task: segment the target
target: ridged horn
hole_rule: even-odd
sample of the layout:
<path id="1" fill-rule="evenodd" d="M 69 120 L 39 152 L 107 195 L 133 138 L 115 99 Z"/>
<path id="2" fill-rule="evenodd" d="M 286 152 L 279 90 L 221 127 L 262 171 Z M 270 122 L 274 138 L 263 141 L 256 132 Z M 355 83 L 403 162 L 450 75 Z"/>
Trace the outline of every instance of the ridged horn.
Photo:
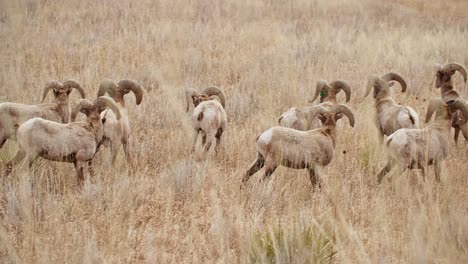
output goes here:
<path id="1" fill-rule="evenodd" d="M 186 96 L 186 112 L 188 112 L 190 107 L 190 105 L 192 101 L 192 96 L 200 94 L 198 90 L 194 88 L 188 88 L 185 90 Z"/>
<path id="2" fill-rule="evenodd" d="M 336 94 L 337 93 L 341 90 L 342 90 L 345 92 L 346 98 L 346 102 L 349 102 L 351 94 L 351 88 L 348 82 L 341 80 L 337 80 L 330 83 L 330 86 L 335 89 Z"/>
<path id="3" fill-rule="evenodd" d="M 315 93 L 313 99 L 309 100 L 309 103 L 311 103 L 315 101 L 325 86 L 328 86 L 328 83 L 324 80 L 319 80 L 316 85 Z"/>
<path id="4" fill-rule="evenodd" d="M 323 114 L 330 111 L 326 108 L 320 105 L 316 105 L 312 107 L 310 107 L 308 112 L 310 116 L 310 120 L 316 119 L 315 118 L 316 116 L 320 114 Z"/>
<path id="5" fill-rule="evenodd" d="M 71 114 L 71 122 L 75 122 L 77 116 L 80 111 L 84 109 L 88 109 L 92 107 L 93 107 L 93 103 L 90 101 L 86 99 L 81 99 L 78 103 L 77 105 L 73 110 Z"/>
<path id="6" fill-rule="evenodd" d="M 138 105 L 142 102 L 143 96 L 143 90 L 142 85 L 138 82 L 134 80 L 125 79 L 120 81 L 119 81 L 117 85 L 121 88 L 127 93 L 127 91 L 131 91 L 134 93 L 136 100 L 136 104 Z"/>
<path id="7" fill-rule="evenodd" d="M 431 119 L 431 118 L 434 113 L 435 112 L 439 112 L 446 104 L 440 99 L 432 99 L 429 103 L 427 110 L 426 116 L 425 123 L 428 123 Z M 437 119 L 437 115 L 436 113 L 436 117 Z"/>
<path id="8" fill-rule="evenodd" d="M 401 92 L 406 92 L 407 86 L 406 82 L 400 75 L 396 73 L 391 72 L 386 74 L 382 77 L 382 80 L 387 81 L 385 82 L 395 81 L 399 82 L 402 88 Z"/>
<path id="9" fill-rule="evenodd" d="M 121 117 L 121 114 L 119 109 L 116 103 L 111 97 L 105 96 L 100 96 L 94 100 L 94 104 L 99 108 L 103 108 L 107 107 L 111 109 L 115 114 L 118 121 Z"/>
<path id="10" fill-rule="evenodd" d="M 333 112 L 337 113 L 341 113 L 347 116 L 348 119 L 351 126 L 352 127 L 354 127 L 355 123 L 354 115 L 353 114 L 350 108 L 344 105 L 340 104 L 341 105 L 336 105 L 331 108 Z"/>
<path id="11" fill-rule="evenodd" d="M 69 89 L 71 88 L 75 88 L 80 94 L 81 98 L 85 98 L 85 92 L 84 90 L 76 80 L 70 79 L 63 82 L 63 86 Z"/>
<path id="12" fill-rule="evenodd" d="M 376 75 L 370 75 L 368 79 L 367 85 L 366 87 L 366 91 L 364 97 L 367 97 L 370 93 L 372 89 L 372 88 L 381 89 L 383 80 L 379 77 Z"/>
<path id="13" fill-rule="evenodd" d="M 100 84 L 98 92 L 98 97 L 102 96 L 106 94 L 106 91 L 112 98 L 116 93 L 116 91 L 118 88 L 117 84 L 113 81 L 109 79 L 104 79 Z"/>
<path id="14" fill-rule="evenodd" d="M 59 82 L 56 80 L 52 80 L 47 82 L 45 87 L 44 88 L 43 93 L 42 102 L 44 101 L 50 89 L 55 89 L 63 87 L 63 85 Z"/>
<path id="15" fill-rule="evenodd" d="M 465 83 L 467 82 L 467 73 L 465 68 L 461 65 L 457 63 L 449 63 L 445 65 L 442 70 L 445 70 L 450 71 L 454 73 L 455 71 L 459 71 L 462 75 Z"/>
<path id="16" fill-rule="evenodd" d="M 221 105 L 225 108 L 225 97 L 223 92 L 217 87 L 213 86 L 205 89 L 200 93 L 210 96 L 214 95 L 219 97 Z"/>

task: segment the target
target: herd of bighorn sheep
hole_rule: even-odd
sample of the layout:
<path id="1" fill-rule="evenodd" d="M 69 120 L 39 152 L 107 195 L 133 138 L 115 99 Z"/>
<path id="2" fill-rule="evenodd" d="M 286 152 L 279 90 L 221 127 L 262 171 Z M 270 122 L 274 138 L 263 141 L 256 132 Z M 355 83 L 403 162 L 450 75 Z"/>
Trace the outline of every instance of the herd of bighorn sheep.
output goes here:
<path id="1" fill-rule="evenodd" d="M 131 135 L 130 120 L 124 98 L 130 91 L 134 93 L 137 105 L 141 104 L 145 91 L 138 81 L 125 79 L 118 82 L 106 79 L 101 82 L 96 99 L 92 101 L 85 99 L 85 91 L 76 80 L 50 81 L 45 85 L 42 102 L 52 89 L 55 102 L 30 105 L 8 102 L 0 103 L 0 149 L 8 139 L 17 141 L 17 154 L 5 164 L 5 173 L 9 175 L 16 164 L 21 163 L 31 166 L 36 158 L 73 163 L 76 171 L 79 184 L 84 182 L 84 165 L 88 165 L 91 175 L 94 157 L 102 145 L 110 148 L 111 164 L 115 163 L 119 150 L 122 146 L 128 164 L 132 162 L 129 144 Z M 467 84 L 467 72 L 461 64 L 450 63 L 444 66 L 436 64 L 435 85 L 441 92 L 440 98 L 430 100 L 424 122 L 428 124 L 435 113 L 435 120 L 421 129 L 418 114 L 412 107 L 397 104 L 392 97 L 390 88 L 397 82 L 405 93 L 408 84 L 400 74 L 391 72 L 380 77 L 376 75 L 369 76 L 364 97 L 373 91 L 375 120 L 379 140 L 387 150 L 385 165 L 376 177 L 378 183 L 396 167 L 402 174 L 406 169 L 421 168 L 424 179 L 429 165 L 434 165 L 436 181 L 440 181 L 441 163 L 448 155 L 451 127 L 455 129 L 454 140 L 457 144 L 460 131 L 468 142 L 468 102 L 462 98 L 453 85 L 452 77 L 458 70 Z M 302 107 L 292 107 L 278 118 L 279 126 L 270 127 L 256 138 L 256 159 L 243 176 L 241 187 L 245 185 L 253 174 L 265 167 L 263 179 L 268 178 L 280 166 L 296 169 L 307 169 L 313 188 L 321 186 L 318 168 L 327 166 L 333 159 L 337 138 L 336 122 L 345 115 L 351 127 L 355 126 L 355 118 L 352 110 L 347 105 L 337 103 L 337 95 L 343 90 L 346 103 L 351 99 L 351 86 L 345 80 L 326 81 L 321 79 L 316 85 L 314 96 L 308 103 L 312 103 L 319 97 L 319 104 Z M 193 143 L 189 151 L 194 153 L 200 133 L 205 158 L 213 143 L 218 154 L 222 136 L 227 127 L 226 98 L 221 88 L 212 86 L 202 90 L 191 88 L 185 89 L 187 113 L 192 106 Z M 82 98 L 70 112 L 69 96 L 73 89 L 77 90 Z M 77 113 L 83 113 L 86 117 L 85 121 L 76 121 Z"/>

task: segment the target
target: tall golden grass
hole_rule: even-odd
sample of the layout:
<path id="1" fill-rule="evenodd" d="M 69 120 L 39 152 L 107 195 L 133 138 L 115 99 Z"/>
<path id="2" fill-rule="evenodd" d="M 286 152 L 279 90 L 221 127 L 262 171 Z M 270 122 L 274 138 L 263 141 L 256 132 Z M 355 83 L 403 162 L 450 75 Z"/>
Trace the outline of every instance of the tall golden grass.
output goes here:
<path id="1" fill-rule="evenodd" d="M 122 152 L 115 168 L 110 167 L 108 149 L 98 152 L 96 164 L 97 176 L 79 190 L 72 165 L 39 160 L 31 171 L 17 169 L 14 174 L 0 179 L 0 263 L 7 263 L 194 263 L 283 262 L 392 263 L 468 263 L 468 145 L 463 140 L 457 148 L 452 142 L 441 184 L 436 183 L 432 169 L 425 183 L 417 170 L 377 185 L 375 175 L 383 165 L 384 151 L 378 142 L 373 122 L 373 100 L 361 98 L 368 75 L 396 71 L 407 79 L 409 88 L 406 95 L 394 90 L 394 96 L 399 103 L 412 105 L 423 118 L 428 100 L 440 94 L 433 87 L 433 64 L 452 62 L 468 65 L 468 3 L 463 0 L 435 1 L 411 0 L 385 1 L 305 0 L 149 1 L 0 0 L 0 98 L 5 101 L 39 104 L 42 87 L 48 79 L 75 78 L 81 82 L 89 98 L 95 98 L 100 80 L 130 78 L 142 81 L 148 89 L 141 106 L 135 106 L 132 96 L 127 97 L 132 127 L 132 151 L 135 161 L 127 166 Z M 242 175 L 255 157 L 254 139 L 264 130 L 275 125 L 280 114 L 289 107 L 306 105 L 318 79 L 345 79 L 352 85 L 352 100 L 348 105 L 354 110 L 357 122 L 355 128 L 340 123 L 334 161 L 322 171 L 323 191 L 313 192 L 306 171 L 279 168 L 267 182 L 259 183 L 262 171 L 253 177 L 246 190 L 239 190 Z M 219 85 L 227 95 L 228 129 L 223 136 L 221 154 L 202 160 L 189 153 L 192 136 L 189 116 L 184 111 L 184 88 Z M 1 153 L 2 163 L 14 154 L 15 144 L 11 141 Z M 466 99 L 468 93 L 460 75 L 455 74 L 456 85 Z M 73 94 L 72 105 L 79 97 Z"/>

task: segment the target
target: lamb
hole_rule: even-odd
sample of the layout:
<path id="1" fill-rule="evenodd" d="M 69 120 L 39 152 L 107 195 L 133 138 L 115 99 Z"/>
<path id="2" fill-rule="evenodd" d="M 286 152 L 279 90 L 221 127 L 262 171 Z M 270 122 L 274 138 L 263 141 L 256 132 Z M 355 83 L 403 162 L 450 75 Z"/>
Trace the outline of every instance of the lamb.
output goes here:
<path id="1" fill-rule="evenodd" d="M 35 117 L 40 117 L 49 120 L 57 122 L 65 123 L 69 122 L 70 115 L 69 104 L 69 95 L 74 87 L 79 92 L 82 98 L 85 98 L 85 92 L 78 82 L 74 80 L 68 80 L 62 83 L 54 80 L 48 82 L 44 88 L 42 102 L 45 100 L 49 91 L 53 90 L 55 102 L 53 103 L 43 103 L 35 105 L 29 105 L 7 102 L 0 104 L 0 150 L 8 139 L 15 140 L 16 136 L 16 132 L 19 125 L 28 120 Z"/>
<path id="2" fill-rule="evenodd" d="M 117 120 L 115 113 L 110 109 L 101 113 L 101 118 L 105 120 L 104 127 L 104 133 L 103 146 L 110 147 L 111 155 L 111 160 L 112 164 L 115 164 L 118 152 L 122 145 L 128 163 L 131 161 L 131 157 L 129 149 L 129 142 L 131 131 L 129 119 L 125 103 L 124 96 L 131 91 L 133 92 L 136 98 L 136 104 L 140 105 L 143 98 L 143 88 L 137 81 L 124 79 L 117 83 L 107 79 L 101 82 L 98 93 L 98 97 L 107 94 L 117 102 L 118 107 L 120 111 L 121 118 Z"/>
<path id="3" fill-rule="evenodd" d="M 226 128 L 227 124 L 227 115 L 221 103 L 213 98 L 218 96 L 209 97 L 206 95 L 198 95 L 196 98 L 204 100 L 197 104 L 192 115 L 192 121 L 194 129 L 194 138 L 191 150 L 191 153 L 195 151 L 196 144 L 200 133 L 202 134 L 202 144 L 204 147 L 205 156 L 216 138 L 215 152 L 218 153 L 222 134 Z"/>
<path id="4" fill-rule="evenodd" d="M 467 73 L 464 67 L 459 64 L 455 63 L 450 63 L 442 67 L 442 66 L 438 64 L 435 65 L 436 73 L 436 78 L 435 87 L 440 88 L 441 92 L 441 98 L 446 102 L 450 100 L 461 99 L 461 97 L 458 92 L 454 89 L 453 82 L 451 76 L 458 70 L 462 75 L 466 85 L 467 79 Z M 458 143 L 458 139 L 460 131 L 462 131 L 464 137 L 468 142 L 468 124 L 466 124 L 468 117 L 463 115 L 460 110 L 452 114 L 452 126 L 455 130 L 454 139 L 455 143 Z"/>
<path id="5" fill-rule="evenodd" d="M 24 122 L 18 129 L 17 133 L 18 151 L 14 158 L 7 163 L 6 168 L 6 175 L 10 174 L 14 165 L 23 161 L 30 167 L 35 159 L 39 157 L 49 160 L 73 163 L 78 177 L 78 182 L 81 186 L 84 181 L 83 167 L 85 162 L 91 164 L 93 158 L 103 138 L 103 125 L 99 114 L 108 107 L 116 114 L 117 119 L 120 119 L 120 112 L 118 107 L 113 99 L 106 96 L 96 98 L 93 102 L 82 98 L 79 103 L 73 111 L 71 118 L 74 121 L 79 112 L 86 114 L 87 118 L 86 122 L 73 122 L 67 124 L 63 124 L 37 117 Z"/>
<path id="6" fill-rule="evenodd" d="M 293 128 L 299 130 L 304 131 L 321 127 L 321 121 L 317 118 L 311 119 L 310 114 L 316 106 L 307 106 L 309 107 L 299 108 L 293 107 L 284 112 L 278 120 L 280 126 Z M 315 94 L 313 99 L 308 101 L 311 103 L 320 95 L 320 101 L 319 106 L 329 107 L 337 104 L 336 95 L 342 90 L 346 93 L 346 102 L 349 102 L 351 93 L 350 85 L 346 81 L 338 80 L 334 81 L 329 84 L 324 80 L 317 81 L 316 87 Z"/>
<path id="7" fill-rule="evenodd" d="M 412 169 L 418 167 L 422 169 L 424 179 L 427 171 L 427 167 L 433 164 L 434 166 L 436 180 L 440 182 L 441 166 L 441 162 L 446 159 L 448 154 L 449 142 L 452 114 L 453 110 L 461 110 L 464 114 L 468 114 L 468 105 L 464 102 L 460 100 L 451 100 L 446 104 L 440 99 L 433 99 L 429 104 L 426 116 L 426 123 L 429 122 L 434 112 L 436 112 L 435 121 L 423 129 L 401 128 L 387 138 L 386 145 L 389 153 L 387 163 L 377 176 L 378 183 L 381 183 L 383 177 L 391 171 L 395 166 L 399 167 L 401 174 L 408 168 Z"/>
<path id="8" fill-rule="evenodd" d="M 373 87 L 373 96 L 375 100 L 375 104 L 374 106 L 376 110 L 375 123 L 379 132 L 378 134 L 380 143 L 383 143 L 384 135 L 390 135 L 399 129 L 404 128 L 418 128 L 419 119 L 417 113 L 412 107 L 399 105 L 392 99 L 390 90 L 389 88 L 395 84 L 391 81 L 399 82 L 402 88 L 402 92 L 405 92 L 407 87 L 405 80 L 398 74 L 391 72 L 386 74 L 381 78 L 375 75 L 370 75 L 368 82 L 364 98 L 368 96 Z"/>
<path id="9" fill-rule="evenodd" d="M 223 92 L 217 87 L 213 86 L 205 89 L 201 92 L 194 88 L 190 88 L 186 89 L 186 112 L 188 112 L 190 108 L 190 102 L 192 99 L 194 107 L 197 107 L 199 103 L 200 103 L 207 100 L 207 98 L 215 98 L 219 101 L 223 108 L 225 108 L 225 96 Z"/>
<path id="10" fill-rule="evenodd" d="M 264 180 L 272 174 L 279 165 L 295 169 L 308 169 L 311 182 L 314 188 L 319 182 L 319 176 L 317 172 L 317 166 L 327 166 L 333 158 L 336 139 L 336 121 L 340 119 L 343 115 L 346 115 L 351 126 L 354 127 L 354 116 L 351 110 L 346 105 L 333 105 L 335 106 L 325 107 L 321 106 L 314 108 L 311 114 L 312 119 L 316 116 L 322 121 L 324 127 L 307 131 L 300 131 L 295 129 L 277 126 L 269 129 L 264 132 L 256 140 L 257 157 L 242 179 L 243 186 L 249 180 L 251 176 L 265 166 Z"/>

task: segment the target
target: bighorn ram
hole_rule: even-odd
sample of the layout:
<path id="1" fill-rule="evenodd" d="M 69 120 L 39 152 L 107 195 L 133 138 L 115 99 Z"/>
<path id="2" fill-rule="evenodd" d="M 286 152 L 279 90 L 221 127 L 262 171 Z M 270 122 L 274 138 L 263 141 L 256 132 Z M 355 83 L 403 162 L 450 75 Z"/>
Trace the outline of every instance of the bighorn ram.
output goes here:
<path id="1" fill-rule="evenodd" d="M 461 110 L 464 114 L 468 114 L 468 106 L 465 102 L 458 100 L 452 100 L 446 103 L 439 99 L 433 99 L 429 104 L 426 116 L 426 123 L 429 122 L 434 112 L 436 112 L 436 117 L 434 122 L 422 129 L 410 129 L 406 128 L 400 129 L 388 137 L 386 143 L 389 153 L 387 162 L 385 166 L 380 172 L 377 177 L 379 184 L 383 177 L 393 169 L 396 165 L 402 174 L 408 168 L 412 169 L 418 167 L 422 169 L 424 179 L 427 171 L 427 166 L 434 164 L 436 181 L 440 181 L 441 166 L 441 162 L 447 157 L 448 153 L 451 123 L 452 118 L 451 113 L 455 110 Z"/>
<path id="2" fill-rule="evenodd" d="M 346 102 L 350 101 L 351 92 L 350 85 L 346 81 L 338 80 L 334 81 L 329 84 L 325 80 L 321 80 L 317 82 L 316 87 L 315 94 L 312 100 L 308 100 L 311 104 L 320 94 L 320 102 L 318 105 L 301 108 L 292 107 L 282 114 L 278 121 L 280 126 L 293 128 L 299 130 L 304 131 L 321 127 L 321 121 L 317 118 L 311 119 L 310 113 L 318 106 L 328 107 L 337 104 L 336 96 L 342 89 L 346 95 Z"/>
<path id="3" fill-rule="evenodd" d="M 69 102 L 69 95 L 74 87 L 79 92 L 82 98 L 85 98 L 85 92 L 76 80 L 68 80 L 62 83 L 55 80 L 47 82 L 43 92 L 42 102 L 44 101 L 49 91 L 52 90 L 54 95 L 55 103 L 44 103 L 36 105 L 29 105 L 7 102 L 0 104 L 0 150 L 8 138 L 9 139 L 15 139 L 18 126 L 30 119 L 36 117 L 40 117 L 49 120 L 63 123 L 67 123 L 70 117 Z"/>
<path id="4" fill-rule="evenodd" d="M 465 69 L 462 65 L 455 63 L 450 63 L 442 67 L 442 66 L 438 64 L 435 65 L 436 73 L 436 78 L 435 87 L 441 89 L 441 95 L 442 99 L 446 102 L 450 100 L 461 99 L 461 97 L 458 92 L 454 89 L 453 82 L 451 77 L 458 70 L 462 75 L 466 85 L 467 79 L 467 73 Z M 468 141 L 468 125 L 467 123 L 468 117 L 463 115 L 461 111 L 456 111 L 458 112 L 452 114 L 452 125 L 455 129 L 454 139 L 457 144 L 458 140 L 458 137 L 461 130 L 466 141 Z"/>
<path id="5" fill-rule="evenodd" d="M 103 135 L 103 125 L 99 114 L 108 107 L 120 118 L 120 112 L 114 100 L 107 96 L 103 96 L 96 99 L 92 102 L 82 99 L 72 113 L 72 122 L 80 111 L 87 116 L 86 122 L 75 122 L 63 124 L 39 118 L 34 118 L 25 122 L 18 128 L 17 135 L 17 140 L 19 149 L 15 157 L 7 163 L 6 168 L 7 175 L 10 173 L 14 165 L 22 161 L 30 167 L 33 162 L 38 156 L 48 160 L 66 162 L 70 162 L 74 164 L 78 179 L 79 184 L 82 184 L 84 180 L 83 168 L 85 161 L 90 164 L 101 142 Z"/>
<path id="6" fill-rule="evenodd" d="M 117 119 L 115 114 L 112 109 L 102 112 L 101 115 L 102 119 L 105 120 L 104 127 L 104 134 L 103 145 L 111 148 L 111 156 L 112 164 L 115 164 L 116 158 L 121 145 L 123 145 L 124 152 L 128 162 L 130 161 L 129 142 L 131 131 L 127 110 L 125 104 L 124 96 L 130 92 L 133 92 L 136 98 L 136 104 L 139 105 L 143 98 L 143 88 L 137 81 L 131 80 L 122 80 L 116 83 L 111 80 L 105 80 L 101 82 L 98 93 L 98 97 L 108 93 L 108 95 L 116 101 L 120 112 L 121 118 Z"/>
<path id="7" fill-rule="evenodd" d="M 216 96 L 223 108 L 225 108 L 225 97 L 223 92 L 217 87 L 212 86 L 205 89 L 201 92 L 194 88 L 190 88 L 186 89 L 186 112 L 188 112 L 190 108 L 190 101 L 192 100 L 194 107 L 198 107 L 196 106 L 203 101 L 206 101 L 208 97 L 215 96 Z"/>
<path id="8" fill-rule="evenodd" d="M 244 185 L 252 175 L 265 166 L 265 171 L 263 179 L 269 177 L 276 169 L 280 165 L 295 169 L 308 169 L 311 182 L 314 188 L 319 180 L 316 168 L 318 166 L 325 166 L 329 164 L 333 157 L 336 139 L 336 121 L 346 114 L 350 124 L 354 128 L 354 117 L 350 109 L 344 105 L 335 105 L 327 107 L 315 107 L 311 114 L 312 118 L 316 116 L 322 121 L 323 127 L 317 129 L 306 131 L 300 131 L 295 129 L 277 126 L 269 129 L 262 133 L 257 139 L 256 145 L 257 151 L 257 157 L 242 179 Z"/>
<path id="9" fill-rule="evenodd" d="M 373 87 L 373 96 L 375 100 L 375 104 L 374 106 L 376 110 L 375 122 L 379 133 L 379 139 L 382 144 L 384 135 L 390 135 L 399 129 L 404 128 L 418 128 L 419 118 L 418 120 L 418 115 L 414 109 L 408 106 L 399 105 L 392 99 L 390 90 L 389 88 L 395 84 L 391 81 L 399 82 L 402 88 L 402 92 L 406 92 L 406 82 L 400 75 L 391 72 L 386 74 L 381 78 L 375 75 L 370 75 L 367 86 L 365 97 L 367 97 L 372 89 Z"/>
<path id="10" fill-rule="evenodd" d="M 204 146 L 204 150 L 205 154 L 207 153 L 216 138 L 215 152 L 218 153 L 221 137 L 227 125 L 227 116 L 222 104 L 213 98 L 218 96 L 209 97 L 206 95 L 197 95 L 198 99 L 203 101 L 199 102 L 195 108 L 192 116 L 192 120 L 194 128 L 194 138 L 192 147 L 190 152 L 194 152 L 198 137 L 201 132 L 202 136 L 202 145 Z"/>

